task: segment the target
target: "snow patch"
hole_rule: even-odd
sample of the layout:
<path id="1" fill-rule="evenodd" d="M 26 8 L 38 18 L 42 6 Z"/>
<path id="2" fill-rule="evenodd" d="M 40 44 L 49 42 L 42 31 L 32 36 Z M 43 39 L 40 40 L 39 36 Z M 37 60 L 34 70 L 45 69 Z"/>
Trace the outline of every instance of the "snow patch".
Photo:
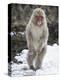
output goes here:
<path id="1" fill-rule="evenodd" d="M 26 49 L 22 50 L 22 53 L 21 51 L 20 55 L 15 56 L 15 59 L 17 59 L 17 61 L 22 61 L 23 63 L 24 64 L 18 63 L 20 64 L 12 63 L 11 67 L 12 66 L 11 70 L 12 69 L 11 75 L 14 76 L 34 76 L 32 75 L 36 76 L 35 75 L 41 76 L 39 75 L 53 74 L 57 74 L 58 70 L 58 62 L 59 50 L 59 46 L 55 44 L 52 46 L 48 45 L 47 48 L 47 52 L 45 56 L 43 61 L 42 68 L 36 71 L 34 71 L 30 69 L 29 68 L 28 64 L 27 63 L 27 59 L 26 61 L 28 50 Z"/>

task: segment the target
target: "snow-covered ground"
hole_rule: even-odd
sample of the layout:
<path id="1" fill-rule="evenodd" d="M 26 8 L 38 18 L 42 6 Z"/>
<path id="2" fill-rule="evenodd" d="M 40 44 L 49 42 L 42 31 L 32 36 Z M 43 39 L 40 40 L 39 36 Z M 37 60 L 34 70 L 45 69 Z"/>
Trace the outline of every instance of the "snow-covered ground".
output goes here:
<path id="1" fill-rule="evenodd" d="M 58 63 L 59 59 L 58 61 L 59 55 L 59 46 L 55 44 L 52 46 L 48 45 L 47 48 L 47 52 L 45 56 L 43 61 L 42 68 L 36 71 L 34 71 L 30 69 L 29 69 L 26 59 L 28 51 L 29 50 L 23 49 L 25 50 L 22 50 L 21 54 L 20 52 L 21 55 L 14 56 L 16 57 L 14 58 L 18 60 L 16 61 L 21 61 L 24 63 L 21 64 L 20 62 L 19 64 L 15 63 L 12 62 L 11 69 L 12 69 L 11 76 L 17 76 L 15 77 L 22 76 L 37 76 L 44 75 L 48 74 L 46 75 L 51 74 L 57 74 L 58 72 Z"/>

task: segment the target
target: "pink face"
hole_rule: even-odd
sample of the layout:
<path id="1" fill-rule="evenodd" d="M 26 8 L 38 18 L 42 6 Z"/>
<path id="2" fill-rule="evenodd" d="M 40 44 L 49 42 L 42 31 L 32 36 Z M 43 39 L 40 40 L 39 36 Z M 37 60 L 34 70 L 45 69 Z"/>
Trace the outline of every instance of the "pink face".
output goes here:
<path id="1" fill-rule="evenodd" d="M 44 20 L 43 16 L 35 16 L 36 20 L 36 24 L 39 26 L 41 26 L 43 22 L 43 18 Z"/>

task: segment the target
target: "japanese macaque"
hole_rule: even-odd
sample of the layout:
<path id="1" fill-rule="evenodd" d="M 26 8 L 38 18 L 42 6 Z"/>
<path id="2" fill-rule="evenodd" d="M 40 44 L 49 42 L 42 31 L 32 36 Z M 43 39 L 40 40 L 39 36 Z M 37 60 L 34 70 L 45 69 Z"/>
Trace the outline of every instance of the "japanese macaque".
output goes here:
<path id="1" fill-rule="evenodd" d="M 29 21 L 26 28 L 26 36 L 27 44 L 29 51 L 27 57 L 27 61 L 30 68 L 31 69 L 36 70 L 40 68 L 41 68 L 42 63 L 44 56 L 46 52 L 47 47 L 48 35 L 49 35 L 48 30 L 47 24 L 46 17 L 44 10 L 40 9 L 42 8 L 37 8 L 35 9 L 34 9 L 30 20 Z"/>

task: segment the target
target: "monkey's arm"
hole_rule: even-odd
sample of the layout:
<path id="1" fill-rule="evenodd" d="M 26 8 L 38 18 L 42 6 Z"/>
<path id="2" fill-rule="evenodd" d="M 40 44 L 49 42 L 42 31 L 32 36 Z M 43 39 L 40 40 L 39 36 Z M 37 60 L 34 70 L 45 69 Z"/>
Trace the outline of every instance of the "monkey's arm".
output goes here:
<path id="1" fill-rule="evenodd" d="M 40 38 L 40 43 L 39 48 L 40 52 L 41 52 L 43 48 L 47 45 L 48 37 L 49 35 L 48 30 L 49 29 L 45 30 Z"/>
<path id="2" fill-rule="evenodd" d="M 26 29 L 26 33 L 27 45 L 29 50 L 32 51 L 33 48 L 34 50 L 33 46 L 32 37 L 31 29 L 27 27 Z"/>

